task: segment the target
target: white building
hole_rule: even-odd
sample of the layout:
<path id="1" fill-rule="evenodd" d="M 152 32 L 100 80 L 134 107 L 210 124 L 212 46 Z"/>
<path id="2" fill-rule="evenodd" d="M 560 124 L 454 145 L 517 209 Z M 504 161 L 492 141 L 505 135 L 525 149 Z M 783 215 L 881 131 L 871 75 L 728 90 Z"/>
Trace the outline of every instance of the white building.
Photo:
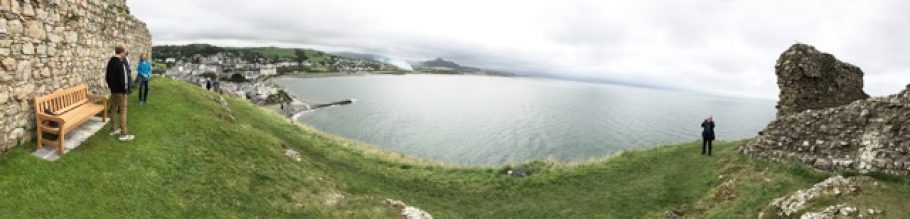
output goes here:
<path id="1" fill-rule="evenodd" d="M 276 75 L 277 73 L 277 68 L 273 67 L 267 67 L 259 70 L 259 75 L 262 76 Z"/>

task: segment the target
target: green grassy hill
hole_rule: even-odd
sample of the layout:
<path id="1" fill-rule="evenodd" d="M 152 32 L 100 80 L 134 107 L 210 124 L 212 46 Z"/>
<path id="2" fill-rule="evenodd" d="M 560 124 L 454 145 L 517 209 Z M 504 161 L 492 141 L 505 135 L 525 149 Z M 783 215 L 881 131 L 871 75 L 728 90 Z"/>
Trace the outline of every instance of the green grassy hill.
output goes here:
<path id="1" fill-rule="evenodd" d="M 69 218 L 132 218 L 136 217 L 243 218 L 396 218 L 398 213 L 382 202 L 387 198 L 398 199 L 427 211 L 437 218 L 654 218 L 669 210 L 691 217 L 755 218 L 772 199 L 812 185 L 829 176 L 800 165 L 785 165 L 752 160 L 735 152 L 743 141 L 717 143 L 715 157 L 701 156 L 696 143 L 666 146 L 648 150 L 628 152 L 598 161 L 570 164 L 534 162 L 525 165 L 531 172 L 531 176 L 520 178 L 506 176 L 506 168 L 460 168 L 412 159 L 312 130 L 238 99 L 228 98 L 224 106 L 216 95 L 189 84 L 168 79 L 155 78 L 151 83 L 150 105 L 140 108 L 132 95 L 129 124 L 136 141 L 123 143 L 104 132 L 92 137 L 76 150 L 53 163 L 31 157 L 32 145 L 22 145 L 0 158 L 0 218 L 64 217 Z M 910 179 L 878 176 L 881 186 L 865 189 L 860 196 L 824 201 L 812 209 L 824 208 L 824 204 L 847 202 L 862 206 L 875 206 L 884 210 L 887 217 L 900 217 L 910 212 L 904 205 L 910 197 Z M 284 155 L 284 146 L 300 151 L 302 158 L 299 162 Z M 719 186 L 731 181 L 734 186 Z"/>

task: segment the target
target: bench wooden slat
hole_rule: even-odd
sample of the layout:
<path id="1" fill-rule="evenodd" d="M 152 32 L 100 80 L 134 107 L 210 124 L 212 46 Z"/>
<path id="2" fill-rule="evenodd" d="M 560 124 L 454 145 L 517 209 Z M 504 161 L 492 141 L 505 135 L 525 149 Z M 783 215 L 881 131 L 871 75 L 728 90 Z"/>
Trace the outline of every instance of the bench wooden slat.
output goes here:
<path id="1" fill-rule="evenodd" d="M 63 126 L 64 132 L 72 131 L 71 130 L 76 128 L 83 123 L 93 116 L 100 113 L 104 111 L 105 107 L 100 105 L 94 104 L 87 104 L 83 107 L 77 108 L 60 115 L 61 116 L 58 117 L 68 122 Z"/>
<path id="2" fill-rule="evenodd" d="M 84 99 L 77 102 L 69 104 L 69 106 L 65 107 L 55 111 L 56 114 L 61 114 L 65 113 L 86 103 L 88 103 L 88 99 Z"/>

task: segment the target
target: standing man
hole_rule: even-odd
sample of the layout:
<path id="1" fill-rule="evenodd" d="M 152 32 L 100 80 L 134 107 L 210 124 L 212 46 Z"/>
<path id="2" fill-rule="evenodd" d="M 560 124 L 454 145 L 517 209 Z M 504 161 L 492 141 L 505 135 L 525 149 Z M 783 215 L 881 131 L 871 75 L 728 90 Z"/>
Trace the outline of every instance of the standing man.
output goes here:
<path id="1" fill-rule="evenodd" d="M 712 143 L 715 138 L 714 127 L 715 129 L 715 124 L 713 121 L 713 117 L 709 115 L 701 124 L 701 126 L 703 129 L 702 135 L 703 139 L 702 152 L 703 156 L 707 151 L 707 155 L 711 156 L 712 150 Z"/>
<path id="2" fill-rule="evenodd" d="M 148 93 L 149 92 L 148 83 L 149 83 L 152 71 L 151 63 L 148 59 L 148 55 L 144 54 L 140 55 L 140 60 L 137 66 L 138 77 L 139 81 L 139 102 L 141 106 L 147 105 Z"/>
<path id="3" fill-rule="evenodd" d="M 105 78 L 111 93 L 111 112 L 117 112 L 117 117 L 112 116 L 111 132 L 110 135 L 119 135 L 119 141 L 129 141 L 133 140 L 135 136 L 129 134 L 127 127 L 127 95 L 129 92 L 129 78 L 127 65 L 124 60 L 126 59 L 127 47 L 124 45 L 119 45 L 115 47 L 115 55 L 108 61 Z"/>

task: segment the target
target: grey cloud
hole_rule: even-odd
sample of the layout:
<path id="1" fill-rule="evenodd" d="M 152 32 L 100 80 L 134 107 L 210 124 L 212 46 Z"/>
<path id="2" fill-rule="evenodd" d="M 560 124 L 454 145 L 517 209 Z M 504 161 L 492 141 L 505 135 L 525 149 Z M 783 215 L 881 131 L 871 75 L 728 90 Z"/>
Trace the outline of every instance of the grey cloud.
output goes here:
<path id="1" fill-rule="evenodd" d="M 379 1 L 362 0 L 310 1 L 263 0 L 259 1 L 224 0 L 145 1 L 131 0 L 129 4 L 133 13 L 148 23 L 156 43 L 215 42 L 226 45 L 244 46 L 291 45 L 374 53 L 411 60 L 445 57 L 464 64 L 513 71 L 543 73 L 568 77 L 626 81 L 725 94 L 770 98 L 775 98 L 777 94 L 773 65 L 779 54 L 795 41 L 809 43 L 863 68 L 866 73 L 866 91 L 875 95 L 894 93 L 910 80 L 910 25 L 910 3 L 903 1 L 702 1 L 607 1 L 579 0 L 575 1 L 521 0 L 485 1 L 478 0 L 440 1 L 401 0 Z"/>

